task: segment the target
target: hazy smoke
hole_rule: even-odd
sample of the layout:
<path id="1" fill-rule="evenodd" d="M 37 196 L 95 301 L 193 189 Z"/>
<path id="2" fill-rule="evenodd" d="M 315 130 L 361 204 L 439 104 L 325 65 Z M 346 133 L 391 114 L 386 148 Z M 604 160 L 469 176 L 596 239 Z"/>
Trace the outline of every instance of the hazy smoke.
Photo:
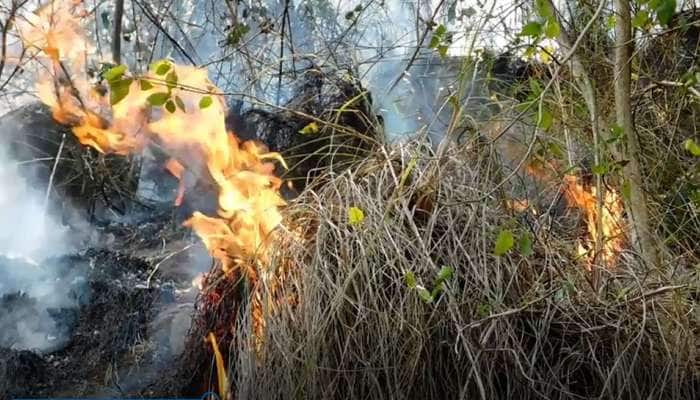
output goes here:
<path id="1" fill-rule="evenodd" d="M 17 163 L 4 153 L 4 144 L 0 143 L 0 226 L 0 347 L 19 349 L 48 350 L 61 345 L 66 335 L 65 314 L 77 306 L 78 299 L 75 295 L 76 284 L 83 280 L 77 271 L 57 271 L 44 259 L 69 251 L 66 228 L 45 213 L 44 190 L 34 186 L 19 174 Z"/>

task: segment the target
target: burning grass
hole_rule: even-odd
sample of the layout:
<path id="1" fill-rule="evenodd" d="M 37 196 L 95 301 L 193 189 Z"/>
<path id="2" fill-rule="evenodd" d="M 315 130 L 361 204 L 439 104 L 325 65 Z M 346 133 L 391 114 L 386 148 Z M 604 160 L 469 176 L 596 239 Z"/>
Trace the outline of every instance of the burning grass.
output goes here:
<path id="1" fill-rule="evenodd" d="M 605 271 L 599 292 L 592 290 L 576 251 L 577 238 L 536 226 L 506 209 L 505 192 L 490 193 L 499 177 L 497 158 L 466 148 L 454 149 L 442 159 L 435 159 L 429 150 L 414 144 L 378 154 L 317 188 L 306 191 L 285 210 L 290 231 L 272 247 L 271 261 L 277 276 L 252 289 L 260 300 L 265 329 L 261 332 L 252 328 L 251 313 L 214 308 L 207 321 L 235 320 L 225 338 L 232 340 L 229 367 L 233 398 L 472 398 L 651 398 L 696 399 L 700 388 L 697 347 L 698 319 L 692 278 L 677 277 L 652 282 L 626 254 L 614 270 Z M 534 239 L 533 252 L 526 257 L 515 248 L 501 257 L 493 255 L 495 238 L 506 227 L 518 238 L 529 232 Z M 220 293 L 237 287 L 230 281 L 210 286 Z M 242 301 L 241 306 L 249 307 L 257 301 Z"/>

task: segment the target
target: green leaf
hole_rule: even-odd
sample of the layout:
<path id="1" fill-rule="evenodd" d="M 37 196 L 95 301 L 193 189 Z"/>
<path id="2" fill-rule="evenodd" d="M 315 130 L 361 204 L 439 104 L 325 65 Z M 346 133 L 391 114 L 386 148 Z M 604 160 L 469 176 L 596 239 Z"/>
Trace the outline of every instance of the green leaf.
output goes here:
<path id="1" fill-rule="evenodd" d="M 442 37 L 447 31 L 447 29 L 445 25 L 441 24 L 435 29 L 434 35 Z"/>
<path id="2" fill-rule="evenodd" d="M 151 106 L 161 106 L 165 104 L 166 102 L 170 98 L 170 94 L 166 92 L 161 92 L 159 93 L 155 93 L 148 96 L 147 101 Z"/>
<path id="3" fill-rule="evenodd" d="M 443 60 L 447 55 L 448 47 L 447 45 L 439 45 L 437 48 L 438 53 Z"/>
<path id="4" fill-rule="evenodd" d="M 664 25 L 668 25 L 672 18 L 675 12 L 676 8 L 676 0 L 661 0 L 659 5 L 655 9 L 658 20 L 660 24 Z"/>
<path id="5" fill-rule="evenodd" d="M 178 77 L 175 71 L 171 71 L 166 77 L 166 82 L 167 86 L 169 89 L 173 89 L 177 85 L 178 81 Z"/>
<path id="6" fill-rule="evenodd" d="M 145 79 L 141 79 L 139 80 L 140 88 L 143 92 L 144 91 L 152 89 L 154 87 L 152 83 Z"/>
<path id="7" fill-rule="evenodd" d="M 552 125 L 553 121 L 553 117 L 552 115 L 549 111 L 544 108 L 542 108 L 539 120 L 539 126 L 541 129 L 546 131 L 550 129 Z"/>
<path id="8" fill-rule="evenodd" d="M 555 39 L 553 38 L 558 38 L 560 34 L 560 26 L 556 19 L 552 17 L 547 20 L 545 27 L 545 36 L 548 38 Z"/>
<path id="9" fill-rule="evenodd" d="M 543 25 L 538 22 L 534 21 L 526 24 L 522 29 L 519 35 L 522 36 L 531 37 L 535 38 L 540 36 L 542 32 L 542 26 Z"/>
<path id="10" fill-rule="evenodd" d="M 528 232 L 526 232 L 520 236 L 519 245 L 519 252 L 525 257 L 529 257 L 534 253 L 533 248 L 533 242 L 531 234 Z"/>
<path id="11" fill-rule="evenodd" d="M 693 155 L 693 156 L 700 157 L 700 145 L 699 145 L 692 139 L 687 139 L 684 143 L 684 145 L 685 149 Z"/>
<path id="12" fill-rule="evenodd" d="M 161 76 L 166 74 L 171 68 L 171 66 L 169 62 L 165 61 L 162 61 L 156 64 L 154 69 L 156 74 Z"/>
<path id="13" fill-rule="evenodd" d="M 314 121 L 315 122 L 311 122 L 304 127 L 299 131 L 300 134 L 305 135 L 310 135 L 318 133 L 320 130 L 318 124 Z"/>
<path id="14" fill-rule="evenodd" d="M 454 273 L 454 268 L 453 268 L 449 266 L 442 266 L 441 270 L 439 272 L 436 280 L 436 284 L 440 284 L 445 281 L 451 279 Z"/>
<path id="15" fill-rule="evenodd" d="M 103 78 L 108 81 L 111 81 L 109 82 L 120 80 L 121 78 L 127 70 L 127 69 L 126 65 L 121 64 L 112 68 L 111 68 L 103 73 Z"/>
<path id="16" fill-rule="evenodd" d="M 642 9 L 637 12 L 633 18 L 631 22 L 632 22 L 632 26 L 636 28 L 644 28 L 647 24 L 649 20 L 649 15 L 647 11 Z"/>
<path id="17" fill-rule="evenodd" d="M 121 101 L 128 95 L 131 83 L 134 79 L 128 78 L 115 81 L 110 81 L 110 104 L 114 105 Z"/>
<path id="18" fill-rule="evenodd" d="M 175 96 L 174 99 L 177 106 L 182 112 L 186 112 L 186 110 L 185 105 L 183 101 L 179 96 Z"/>
<path id="19" fill-rule="evenodd" d="M 417 281 L 415 275 L 412 271 L 410 271 L 405 274 L 405 280 L 406 284 L 410 289 L 414 289 L 417 285 Z"/>
<path id="20" fill-rule="evenodd" d="M 535 5 L 537 13 L 537 14 L 543 18 L 548 19 L 553 18 L 554 16 L 553 10 L 551 6 L 547 0 L 536 0 Z"/>
<path id="21" fill-rule="evenodd" d="M 233 47 L 237 46 L 245 36 L 250 30 L 250 27 L 247 25 L 242 23 L 238 23 L 233 26 L 228 35 L 226 40 L 226 44 Z M 354 18 L 354 15 L 350 15 L 350 19 Z M 351 12 L 347 14 L 352 14 Z"/>
<path id="22" fill-rule="evenodd" d="M 201 98 L 199 102 L 199 107 L 200 109 L 204 109 L 212 105 L 213 101 L 212 97 L 210 96 L 205 96 Z"/>
<path id="23" fill-rule="evenodd" d="M 348 210 L 348 220 L 351 225 L 356 226 L 362 223 L 363 222 L 365 217 L 362 209 L 355 207 L 350 207 Z"/>
<path id="24" fill-rule="evenodd" d="M 607 164 L 597 164 L 599 165 L 594 165 L 592 168 L 592 172 L 596 175 L 602 176 L 609 172 L 609 168 Z"/>
<path id="25" fill-rule="evenodd" d="M 615 28 L 616 24 L 616 16 L 614 15 L 610 15 L 606 20 L 606 22 L 607 28 L 611 30 Z"/>
<path id="26" fill-rule="evenodd" d="M 421 286 L 417 286 L 416 289 L 421 299 L 426 303 L 432 303 L 434 299 L 431 293 L 425 288 Z"/>
<path id="27" fill-rule="evenodd" d="M 484 318 L 488 316 L 491 312 L 491 308 L 490 304 L 482 303 L 477 308 L 476 312 L 478 317 L 480 318 Z"/>
<path id="28" fill-rule="evenodd" d="M 429 48 L 432 49 L 436 49 L 439 45 L 441 41 L 439 36 L 433 36 L 429 44 Z"/>
<path id="29" fill-rule="evenodd" d="M 175 103 L 171 100 L 168 100 L 165 104 L 165 109 L 171 113 L 173 113 L 176 111 L 176 107 Z"/>
<path id="30" fill-rule="evenodd" d="M 495 256 L 502 256 L 511 250 L 514 245 L 514 237 L 513 233 L 509 230 L 500 231 L 495 244 L 494 251 Z"/>

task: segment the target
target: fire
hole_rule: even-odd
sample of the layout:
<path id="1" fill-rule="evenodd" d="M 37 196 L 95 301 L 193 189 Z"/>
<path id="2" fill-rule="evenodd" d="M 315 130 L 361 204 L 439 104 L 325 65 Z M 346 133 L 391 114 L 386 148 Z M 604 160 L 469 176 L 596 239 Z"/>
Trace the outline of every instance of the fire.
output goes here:
<path id="1" fill-rule="evenodd" d="M 596 255 L 596 241 L 599 235 L 597 196 L 596 188 L 583 186 L 575 175 L 568 174 L 563 176 L 563 192 L 568 204 L 581 210 L 585 219 L 587 230 L 587 237 L 577 242 L 577 254 L 585 261 L 587 270 L 592 270 L 595 263 L 610 269 L 615 267 L 620 253 L 624 246 L 623 203 L 618 193 L 614 189 L 604 190 L 602 208 L 600 215 L 600 233 L 601 245 Z M 553 182 L 561 179 L 555 162 L 540 162 L 529 163 L 526 167 L 527 173 L 539 179 Z"/>
<path id="2" fill-rule="evenodd" d="M 564 180 L 565 187 L 564 193 L 568 202 L 583 211 L 588 232 L 586 247 L 583 243 L 578 242 L 578 253 L 587 260 L 589 270 L 596 260 L 595 247 L 595 241 L 599 234 L 598 218 L 600 218 L 600 226 L 601 247 L 598 256 L 604 266 L 611 269 L 615 266 L 620 253 L 623 248 L 624 234 L 622 223 L 623 204 L 618 194 L 612 190 L 606 190 L 603 195 L 603 202 L 600 217 L 598 213 L 596 188 L 592 187 L 587 191 L 574 175 L 565 175 Z"/>
<path id="3" fill-rule="evenodd" d="M 197 211 L 185 224 L 196 232 L 212 255 L 221 262 L 224 272 L 230 273 L 245 263 L 250 278 L 254 278 L 254 261 L 265 261 L 267 245 L 282 220 L 279 208 L 285 204 L 279 193 L 281 180 L 274 175 L 274 161 L 284 162 L 278 154 L 268 152 L 262 145 L 252 142 L 242 142 L 225 128 L 226 105 L 220 91 L 210 82 L 206 69 L 180 66 L 166 61 L 160 62 L 143 75 L 129 74 L 123 66 L 110 69 L 104 76 L 110 87 L 102 87 L 90 82 L 85 61 L 94 52 L 81 26 L 79 16 L 85 13 L 78 1 L 51 1 L 17 28 L 26 47 L 36 52 L 36 58 L 47 72 L 40 77 L 37 88 L 40 99 L 52 109 L 53 116 L 58 122 L 69 125 L 80 142 L 100 152 L 125 155 L 139 153 L 147 145 L 162 146 L 172 157 L 164 167 L 180 180 L 176 203 L 180 205 L 185 195 L 184 173 L 187 169 L 197 176 L 208 175 L 218 187 L 218 214 L 210 217 Z"/>

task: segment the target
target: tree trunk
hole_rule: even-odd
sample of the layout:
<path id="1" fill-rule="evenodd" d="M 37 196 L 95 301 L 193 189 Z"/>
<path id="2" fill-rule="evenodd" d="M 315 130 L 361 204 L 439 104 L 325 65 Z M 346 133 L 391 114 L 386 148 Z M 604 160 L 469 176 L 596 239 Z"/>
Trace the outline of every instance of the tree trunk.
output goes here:
<path id="1" fill-rule="evenodd" d="M 617 20 L 615 28 L 615 59 L 614 72 L 615 82 L 614 86 L 615 94 L 616 122 L 623 132 L 627 144 L 626 157 L 629 162 L 624 169 L 624 176 L 630 188 L 629 198 L 625 199 L 631 227 L 633 244 L 641 255 L 644 262 L 648 267 L 658 267 L 660 262 L 659 253 L 651 226 L 643 184 L 639 157 L 640 151 L 640 145 L 633 127 L 631 108 L 631 62 L 633 51 L 633 46 L 629 0 L 614 0 L 614 4 Z"/>
<path id="2" fill-rule="evenodd" d="M 121 64 L 121 44 L 122 22 L 124 10 L 124 0 L 116 0 L 115 4 L 114 19 L 113 23 L 112 48 L 112 54 L 113 60 L 115 64 Z"/>

